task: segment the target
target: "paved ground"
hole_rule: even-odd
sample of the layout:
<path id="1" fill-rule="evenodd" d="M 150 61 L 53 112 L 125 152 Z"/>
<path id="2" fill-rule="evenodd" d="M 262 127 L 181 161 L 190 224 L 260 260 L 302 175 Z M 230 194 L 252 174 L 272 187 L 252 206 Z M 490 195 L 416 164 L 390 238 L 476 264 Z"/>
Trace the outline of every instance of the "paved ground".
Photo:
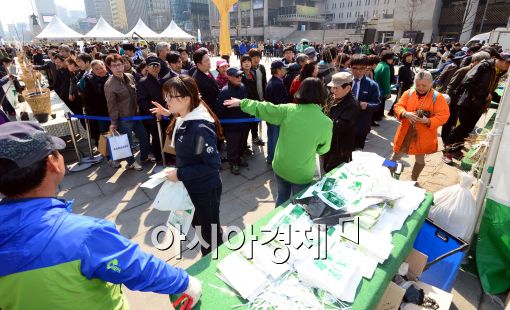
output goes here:
<path id="1" fill-rule="evenodd" d="M 143 250 L 152 253 L 173 265 L 186 268 L 199 259 L 201 255 L 196 251 L 184 251 L 182 260 L 176 260 L 176 254 L 169 251 L 160 251 L 151 245 L 150 236 L 151 229 L 165 222 L 169 214 L 149 208 L 159 188 L 152 190 L 140 188 L 140 184 L 147 180 L 152 171 L 153 166 L 147 164 L 141 172 L 112 169 L 107 164 L 103 163 L 82 172 L 68 174 L 60 186 L 58 195 L 67 199 L 75 199 L 74 212 L 85 215 L 108 219 L 115 223 L 120 232 L 133 241 L 138 243 Z M 255 147 L 255 157 L 249 161 L 250 167 L 242 170 L 239 176 L 231 175 L 225 164 L 222 171 L 223 191 L 221 202 L 220 215 L 222 225 L 235 225 L 243 229 L 253 223 L 274 208 L 275 184 L 272 171 L 265 163 L 264 156 L 265 148 Z M 461 271 L 453 290 L 454 298 L 452 309 L 501 309 L 488 296 L 484 298 L 477 278 L 471 274 Z M 444 164 L 441 159 L 441 152 L 426 156 L 426 167 L 419 180 L 421 186 L 432 192 L 456 183 L 458 178 L 458 169 Z M 391 146 L 398 122 L 389 118 L 381 122 L 381 127 L 375 127 L 368 139 L 365 151 L 374 152 L 387 157 L 391 154 Z M 132 309 L 171 309 L 167 296 L 157 294 L 126 291 Z M 410 178 L 410 167 L 414 161 L 414 156 L 403 158 L 407 166 L 400 179 L 406 180 Z M 65 154 L 66 162 L 70 163 L 74 162 L 74 151 L 68 150 Z M 86 141 L 81 141 L 80 148 L 87 153 Z M 262 132 L 265 139 L 265 127 Z"/>

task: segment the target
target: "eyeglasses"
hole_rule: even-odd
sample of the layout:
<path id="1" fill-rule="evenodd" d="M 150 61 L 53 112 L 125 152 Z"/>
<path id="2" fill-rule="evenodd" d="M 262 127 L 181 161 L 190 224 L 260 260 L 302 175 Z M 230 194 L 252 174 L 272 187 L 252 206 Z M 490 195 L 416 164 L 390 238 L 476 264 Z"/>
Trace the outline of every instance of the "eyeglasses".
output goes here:
<path id="1" fill-rule="evenodd" d="M 172 96 L 168 95 L 169 96 L 165 96 L 165 101 L 169 101 L 175 98 L 183 98 L 187 96 L 179 96 L 181 95 L 176 96 Z"/>
<path id="2" fill-rule="evenodd" d="M 153 64 L 149 64 L 149 67 L 158 67 L 159 69 L 160 65 L 159 63 L 155 63 Z"/>
<path id="3" fill-rule="evenodd" d="M 122 63 L 119 63 L 115 64 L 111 64 L 110 67 L 113 68 L 118 67 L 122 67 L 125 65 Z"/>

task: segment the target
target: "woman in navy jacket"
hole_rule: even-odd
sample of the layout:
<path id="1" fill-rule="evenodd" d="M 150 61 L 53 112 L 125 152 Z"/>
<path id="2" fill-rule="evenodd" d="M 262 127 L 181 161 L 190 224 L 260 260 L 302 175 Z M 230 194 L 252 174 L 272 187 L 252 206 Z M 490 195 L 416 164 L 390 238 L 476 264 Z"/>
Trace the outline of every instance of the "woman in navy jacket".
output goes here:
<path id="1" fill-rule="evenodd" d="M 163 86 L 164 96 L 168 109 L 163 108 L 159 103 L 153 102 L 155 106 L 151 111 L 159 115 L 176 115 L 167 129 L 167 133 L 171 138 L 171 144 L 175 147 L 176 157 L 176 169 L 169 172 L 167 176 L 168 180 L 175 182 L 182 181 L 188 192 L 195 209 L 192 226 L 201 226 L 201 233 L 203 240 L 210 246 L 213 233 L 217 234 L 217 242 L 221 244 L 221 233 L 219 217 L 219 209 L 222 187 L 220 176 L 221 159 L 217 147 L 217 138 L 222 136 L 221 127 L 217 118 L 207 105 L 200 98 L 198 87 L 193 78 L 181 75 L 168 80 Z M 208 254 L 211 250 L 211 246 L 207 247 L 201 246 L 202 255 Z M 212 223 L 217 225 L 216 231 L 212 231 Z"/>

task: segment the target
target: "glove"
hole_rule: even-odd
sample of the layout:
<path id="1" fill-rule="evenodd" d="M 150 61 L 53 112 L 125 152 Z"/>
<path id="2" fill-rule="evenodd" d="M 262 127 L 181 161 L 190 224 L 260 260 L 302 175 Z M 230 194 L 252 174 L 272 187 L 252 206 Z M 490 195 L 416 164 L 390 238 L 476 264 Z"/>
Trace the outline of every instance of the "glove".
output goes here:
<path id="1" fill-rule="evenodd" d="M 191 307 L 192 308 L 196 305 L 199 300 L 201 296 L 202 290 L 202 285 L 200 281 L 196 278 L 192 276 L 189 276 L 189 283 L 187 289 L 182 293 L 189 295 L 193 300 Z"/>

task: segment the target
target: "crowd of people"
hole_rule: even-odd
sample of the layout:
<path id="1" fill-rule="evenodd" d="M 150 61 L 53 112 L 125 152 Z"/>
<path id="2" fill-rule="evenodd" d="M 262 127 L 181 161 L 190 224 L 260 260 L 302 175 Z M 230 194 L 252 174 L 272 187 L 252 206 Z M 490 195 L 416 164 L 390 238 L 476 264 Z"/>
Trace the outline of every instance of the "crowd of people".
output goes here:
<path id="1" fill-rule="evenodd" d="M 132 146 L 136 135 L 140 152 L 139 161 L 132 156 L 126 159 L 126 169 L 142 170 L 145 162 L 163 163 L 163 158 L 177 169 L 168 172 L 167 180 L 183 182 L 195 207 L 193 226 L 201 226 L 201 235 L 206 243 L 221 239 L 221 231 L 212 230 L 212 224 L 220 225 L 219 211 L 222 190 L 221 161 L 229 161 L 231 174 L 237 175 L 247 166 L 255 148 L 266 146 L 255 117 L 267 123 L 267 164 L 273 169 L 277 186 L 276 207 L 313 182 L 316 165 L 316 155 L 320 155 L 321 171 L 327 172 L 352 159 L 353 150 L 363 150 L 372 127 L 392 116 L 401 121 L 393 141 L 392 160 L 399 160 L 405 154 L 416 156 L 410 179 L 417 181 L 425 165 L 425 156 L 438 151 L 437 129 L 442 126 L 441 136 L 445 145 L 444 160 L 449 163 L 461 150 L 463 143 L 490 102 L 499 100 L 495 91 L 499 81 L 510 67 L 510 55 L 488 46 L 474 46 L 467 49 L 459 45 L 395 45 L 373 44 L 369 46 L 353 43 L 323 45 L 302 41 L 296 45 L 242 42 L 234 43 L 233 51 L 240 61 L 240 67 L 230 66 L 230 55 L 223 55 L 213 65 L 211 57 L 218 55 L 218 47 L 213 44 L 183 44 L 161 42 L 145 47 L 137 43 L 88 45 L 80 51 L 79 46 L 24 46 L 24 53 L 31 59 L 32 69 L 45 72 L 49 85 L 74 113 L 109 117 L 109 121 L 90 120 L 91 135 L 97 146 L 104 132 L 127 134 Z M 47 212 L 54 212 L 45 222 L 27 218 L 10 226 L 14 230 L 26 224 L 30 229 L 50 233 L 54 226 L 68 227 L 56 235 L 31 242 L 42 250 L 37 255 L 50 257 L 49 251 L 42 248 L 47 242 L 73 235 L 73 248 L 61 255 L 61 259 L 20 265 L 14 263 L 0 268 L 0 276 L 13 276 L 22 271 L 31 271 L 35 277 L 42 267 L 79 268 L 84 276 L 109 282 L 126 284 L 129 288 L 168 294 L 186 292 L 196 299 L 200 297 L 200 283 L 183 271 L 142 252 L 106 222 L 80 218 L 71 214 L 64 202 L 52 198 L 65 172 L 61 150 L 63 141 L 50 137 L 36 124 L 8 121 L 0 132 L 0 150 L 0 193 L 6 196 L 0 212 L 3 218 L 12 217 L 28 204 L 39 203 L 48 207 L 29 216 L 45 218 Z M 14 79 L 8 70 L 17 51 L 10 47 L 1 51 L 0 84 Z M 440 61 L 433 71 L 422 70 L 424 54 L 433 49 Z M 8 252 L 30 260 L 30 254 L 16 246 L 25 239 L 19 238 L 9 244 L 9 251 L 0 251 L 0 259 Z M 97 260 L 96 254 L 104 243 L 109 241 L 118 245 L 107 250 L 110 261 Z M 113 288 L 104 287 L 118 308 L 124 301 Z M 397 93 L 395 101 L 387 114 L 384 106 L 393 93 Z M 2 108 L 8 114 L 16 113 L 8 101 L 2 100 Z M 161 153 L 162 142 L 173 150 L 173 154 Z M 133 116 L 156 116 L 145 120 L 125 120 Z M 20 145 L 14 137 L 24 135 L 28 144 Z M 267 69 L 261 61 L 264 56 L 273 58 Z M 75 260 L 82 261 L 81 268 L 66 265 Z M 109 160 L 111 167 L 120 168 L 120 161 Z M 211 247 L 201 246 L 202 255 L 209 254 Z M 160 141 L 158 121 L 166 135 Z M 23 307 L 15 297 L 10 305 Z M 147 277 L 147 273 L 157 273 L 159 278 Z M 116 274 L 121 265 L 127 273 Z M 46 301 L 47 308 L 58 307 Z M 95 300 L 92 293 L 86 300 Z"/>

